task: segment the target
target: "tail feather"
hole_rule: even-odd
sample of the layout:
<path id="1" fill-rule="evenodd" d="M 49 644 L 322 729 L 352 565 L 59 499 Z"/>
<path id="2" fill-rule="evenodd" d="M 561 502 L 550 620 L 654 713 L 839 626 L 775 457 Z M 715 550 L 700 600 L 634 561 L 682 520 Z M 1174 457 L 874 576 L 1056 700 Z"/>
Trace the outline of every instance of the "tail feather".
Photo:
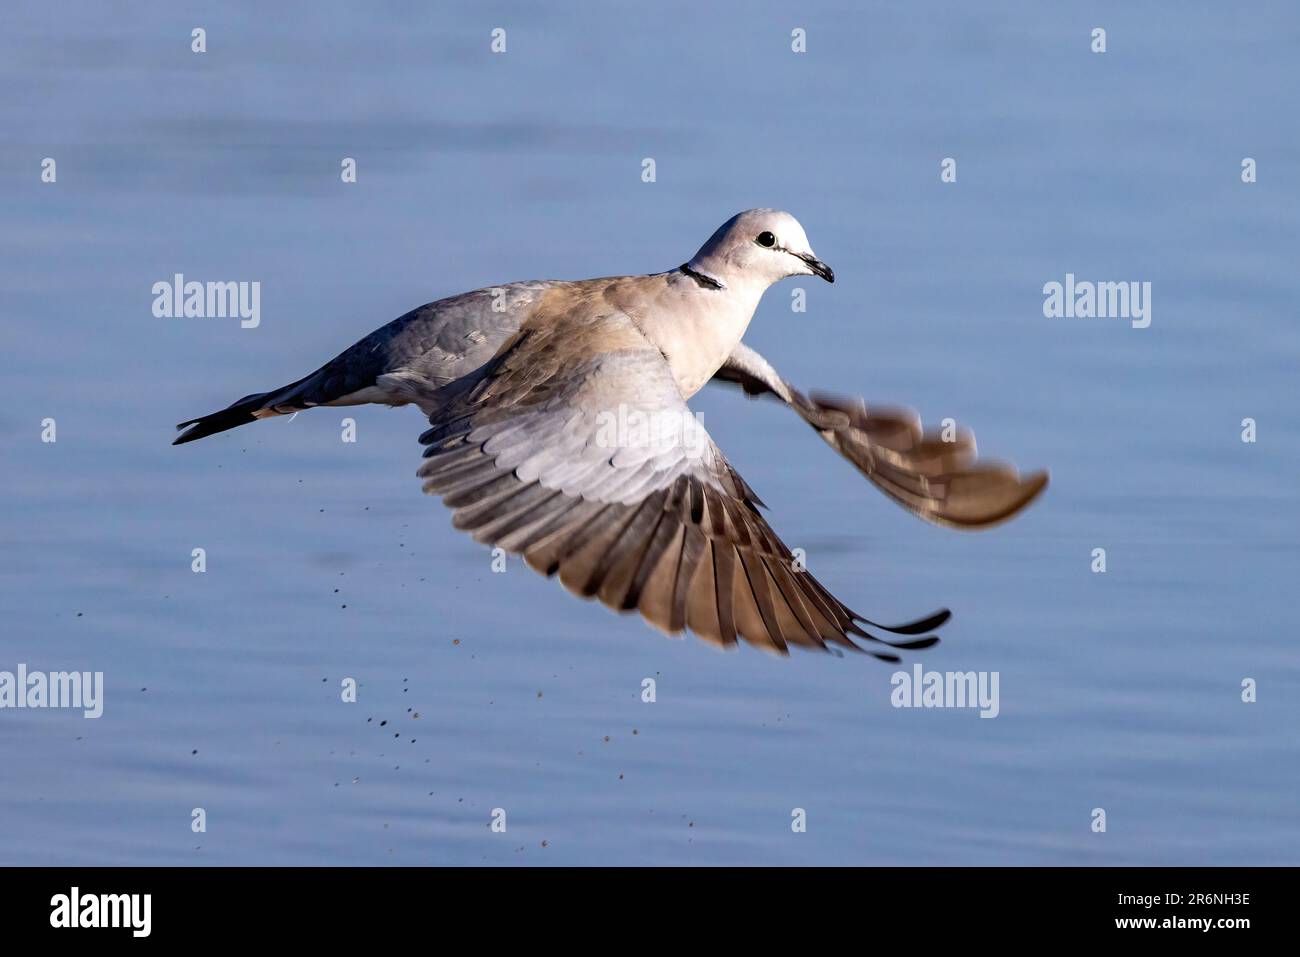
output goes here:
<path id="1" fill-rule="evenodd" d="M 173 441 L 173 445 L 183 444 L 234 428 L 254 421 L 259 417 L 255 413 L 260 412 L 269 393 L 259 393 L 245 397 L 223 410 L 178 424 L 177 428 L 186 430 Z"/>

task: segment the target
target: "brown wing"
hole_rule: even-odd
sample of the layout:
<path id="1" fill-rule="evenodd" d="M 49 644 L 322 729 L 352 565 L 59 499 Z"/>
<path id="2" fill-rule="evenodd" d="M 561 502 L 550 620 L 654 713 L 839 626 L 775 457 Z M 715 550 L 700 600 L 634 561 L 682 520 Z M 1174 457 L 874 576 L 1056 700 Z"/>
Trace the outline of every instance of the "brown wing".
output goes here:
<path id="1" fill-rule="evenodd" d="M 898 627 L 876 625 L 844 606 L 798 563 L 757 510 L 757 498 L 691 416 L 658 350 L 621 347 L 582 361 L 560 337 L 530 333 L 498 360 L 475 387 L 431 417 L 432 428 L 425 433 L 424 488 L 454 510 L 454 524 L 480 541 L 520 555 L 538 572 L 559 578 L 571 592 L 621 611 L 635 611 L 669 635 L 688 629 L 717 645 L 734 645 L 739 638 L 782 655 L 793 645 L 823 649 L 835 645 L 896 662 L 891 648 L 923 648 L 939 640 L 933 636 L 887 642 L 867 631 L 865 625 L 904 635 L 923 635 L 948 619 L 947 610 Z"/>
<path id="2" fill-rule="evenodd" d="M 863 472 L 876 486 L 901 505 L 934 524 L 967 529 L 987 528 L 1013 517 L 1032 502 L 1049 483 L 1047 471 L 1037 471 L 1022 477 L 1012 465 L 994 461 L 978 461 L 974 434 L 968 430 L 955 427 L 949 436 L 938 430 L 923 431 L 918 415 L 906 409 L 868 408 L 862 400 L 814 394 L 808 402 L 810 414 L 805 416 L 826 442 Z"/>
<path id="3" fill-rule="evenodd" d="M 889 497 L 932 524 L 965 529 L 981 529 L 1008 520 L 1029 505 L 1046 487 L 1050 478 L 1045 470 L 1022 476 L 1009 464 L 993 461 L 978 461 L 974 436 L 969 430 L 954 428 L 950 434 L 938 430 L 924 431 L 916 413 L 905 409 L 867 406 L 863 400 L 813 393 L 811 399 L 780 378 L 765 359 L 742 345 L 713 378 L 739 384 L 749 396 L 773 394 L 798 412 L 828 444 L 846 458 Z"/>

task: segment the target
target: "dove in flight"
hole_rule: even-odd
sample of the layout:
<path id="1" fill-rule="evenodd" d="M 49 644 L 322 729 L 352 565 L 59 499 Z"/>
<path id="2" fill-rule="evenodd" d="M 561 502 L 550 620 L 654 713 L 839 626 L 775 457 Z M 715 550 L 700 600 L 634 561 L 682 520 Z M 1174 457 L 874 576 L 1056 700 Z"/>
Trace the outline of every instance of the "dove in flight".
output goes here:
<path id="1" fill-rule="evenodd" d="M 949 619 L 947 608 L 908 623 L 881 626 L 846 607 L 797 562 L 758 509 L 763 504 L 692 415 L 686 402 L 712 378 L 785 403 L 887 495 L 925 520 L 952 527 L 981 528 L 1005 520 L 1023 509 L 1048 483 L 1045 471 L 1022 477 L 1006 464 L 977 462 L 973 435 L 959 430 L 950 442 L 923 430 L 914 412 L 797 391 L 741 339 L 767 287 L 788 276 L 815 275 L 833 284 L 834 272 L 813 253 L 800 222 L 783 211 L 755 208 L 732 217 L 682 266 L 662 273 L 571 281 L 526 281 L 477 290 L 423 305 L 379 328 L 307 376 L 280 388 L 246 396 L 221 411 L 182 423 L 174 444 L 183 444 L 254 421 L 323 406 L 415 404 L 430 422 L 423 435 L 422 487 L 453 510 L 453 524 L 483 543 L 522 556 L 532 568 L 618 611 L 635 611 L 668 635 L 687 630 L 724 647 L 741 640 L 784 655 L 791 646 L 852 649 L 897 662 L 893 649 L 923 649 L 939 640 L 929 633 Z"/>

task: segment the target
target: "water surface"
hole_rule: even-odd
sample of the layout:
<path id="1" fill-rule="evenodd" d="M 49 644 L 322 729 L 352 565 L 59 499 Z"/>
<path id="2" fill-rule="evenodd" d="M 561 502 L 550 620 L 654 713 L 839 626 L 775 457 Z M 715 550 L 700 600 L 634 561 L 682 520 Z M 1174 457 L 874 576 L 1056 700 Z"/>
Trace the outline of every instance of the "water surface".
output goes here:
<path id="1" fill-rule="evenodd" d="M 194 11 L 165 4 L 16 4 L 0 30 L 3 350 L 5 507 L 0 668 L 103 670 L 108 690 L 102 719 L 37 709 L 0 711 L 0 864 L 388 864 L 1295 864 L 1300 855 L 1297 658 L 1289 595 L 1297 578 L 1297 234 L 1296 15 L 1292 6 L 1019 4 L 642 5 L 311 5 Z M 882 621 L 953 607 L 941 646 L 910 658 L 932 669 L 1000 672 L 1001 715 L 890 707 L 890 667 L 855 658 L 717 651 L 581 602 L 515 563 L 494 575 L 487 551 L 458 535 L 415 477 L 423 422 L 415 410 L 316 411 L 172 449 L 173 423 L 300 376 L 370 330 L 423 301 L 506 280 L 650 272 L 678 265 L 733 211 L 762 204 L 792 210 L 839 278 L 835 286 L 789 281 L 768 292 L 747 338 L 793 382 L 914 405 L 933 423 L 949 415 L 976 428 L 982 453 L 1053 471 L 1049 495 L 1016 523 L 976 536 L 927 527 L 887 502 L 785 410 L 711 387 L 694 403 L 714 437 L 770 507 L 772 523 L 837 595 Z M 1153 324 L 1043 318 L 1041 287 L 1066 276 L 1153 283 Z M 174 275 L 262 283 L 262 323 L 153 317 L 151 285 Z M 341 157 L 358 159 L 358 183 L 339 182 Z M 1089 30 L 1107 28 L 1109 52 L 1090 53 Z M 489 53 L 489 31 L 507 28 L 507 54 Z M 189 52 L 193 26 L 206 27 L 209 53 Z M 958 182 L 938 181 L 943 157 L 958 159 Z M 357 418 L 358 442 L 340 442 L 342 416 Z M 359 681 L 359 702 L 340 702 L 342 678 Z M 792 28 L 807 29 L 808 53 L 790 52 Z M 57 158 L 57 184 L 39 182 L 45 156 Z M 1240 182 L 1245 156 L 1258 160 L 1259 182 Z M 487 829 L 494 807 L 507 810 L 506 834 Z M 1258 703 L 1240 702 L 1244 677 L 1258 681 Z M 1244 417 L 1258 422 L 1258 443 L 1239 441 Z M 807 289 L 807 313 L 790 311 L 792 288 Z M 39 441 L 44 418 L 57 420 L 57 443 Z M 207 573 L 190 572 L 193 548 L 206 549 Z M 1089 571 L 1096 547 L 1107 549 L 1107 573 Z M 192 809 L 207 811 L 207 833 L 191 832 Z M 791 832 L 792 809 L 807 811 L 807 833 Z M 641 182 L 643 158 L 656 159 L 657 182 Z"/>

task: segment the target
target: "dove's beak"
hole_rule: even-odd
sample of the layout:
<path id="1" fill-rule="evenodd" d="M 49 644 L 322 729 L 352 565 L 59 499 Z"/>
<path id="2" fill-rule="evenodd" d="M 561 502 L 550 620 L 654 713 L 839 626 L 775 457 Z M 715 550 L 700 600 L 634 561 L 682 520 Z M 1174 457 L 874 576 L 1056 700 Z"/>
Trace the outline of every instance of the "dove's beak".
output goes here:
<path id="1" fill-rule="evenodd" d="M 805 263 L 814 274 L 820 277 L 829 283 L 834 283 L 834 272 L 830 267 L 809 253 L 799 253 L 795 255 Z"/>

